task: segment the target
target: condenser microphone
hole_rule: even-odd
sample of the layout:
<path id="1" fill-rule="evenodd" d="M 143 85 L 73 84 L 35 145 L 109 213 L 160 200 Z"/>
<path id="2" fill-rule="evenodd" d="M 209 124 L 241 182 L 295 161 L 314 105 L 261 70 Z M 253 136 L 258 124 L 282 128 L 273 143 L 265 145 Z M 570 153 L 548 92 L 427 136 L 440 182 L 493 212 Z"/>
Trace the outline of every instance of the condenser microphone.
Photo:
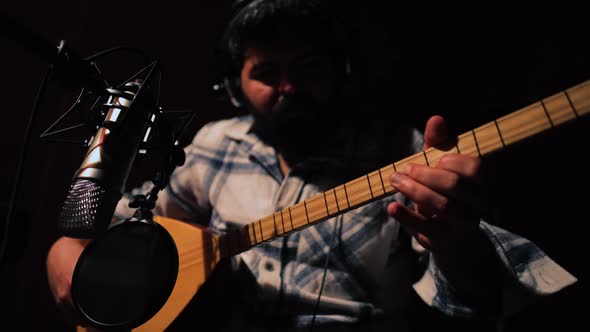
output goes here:
<path id="1" fill-rule="evenodd" d="M 58 229 L 65 236 L 77 238 L 94 238 L 105 231 L 110 224 L 116 206 L 123 194 L 128 176 L 139 149 L 139 145 L 146 134 L 148 127 L 153 124 L 157 114 L 157 108 L 151 94 L 143 92 L 147 87 L 142 85 L 140 81 L 126 83 L 120 90 L 108 89 L 108 101 L 102 105 L 105 109 L 104 121 L 90 141 L 88 150 L 79 169 L 74 174 L 71 186 L 58 218 Z"/>

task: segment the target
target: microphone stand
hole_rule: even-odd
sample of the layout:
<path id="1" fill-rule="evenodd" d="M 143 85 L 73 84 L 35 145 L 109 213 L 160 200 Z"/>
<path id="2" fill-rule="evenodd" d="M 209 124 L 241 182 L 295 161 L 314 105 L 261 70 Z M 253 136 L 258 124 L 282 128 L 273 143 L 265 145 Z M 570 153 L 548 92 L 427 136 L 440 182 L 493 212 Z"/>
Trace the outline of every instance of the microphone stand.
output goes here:
<path id="1" fill-rule="evenodd" d="M 20 42 L 33 53 L 47 60 L 49 66 L 37 91 L 24 133 L 23 144 L 18 157 L 16 173 L 10 194 L 6 215 L 0 232 L 0 270 L 7 256 L 9 235 L 16 205 L 22 182 L 24 167 L 31 142 L 32 128 L 37 118 L 40 107 L 40 102 L 45 93 L 49 80 L 56 76 L 64 79 L 66 87 L 71 88 L 86 84 L 96 91 L 100 91 L 109 84 L 103 80 L 99 80 L 100 72 L 96 65 L 83 62 L 67 47 L 65 40 L 61 40 L 56 49 L 45 39 L 8 17 L 0 16 L 0 34 L 9 39 Z M 81 73 L 90 75 L 91 79 L 86 80 L 82 79 Z M 67 72 L 64 68 L 75 69 Z M 75 62 L 75 66 L 68 65 Z"/>
<path id="2" fill-rule="evenodd" d="M 39 112 L 41 100 L 45 93 L 49 81 L 56 73 L 56 66 L 59 62 L 60 56 L 68 57 L 69 51 L 65 46 L 65 40 L 60 41 L 58 48 L 52 48 L 48 41 L 30 31 L 7 17 L 1 17 L 2 21 L 0 33 L 7 36 L 11 39 L 25 41 L 25 45 L 37 55 L 40 55 L 48 60 L 49 65 L 47 70 L 36 93 L 32 108 L 26 126 L 22 146 L 18 157 L 16 173 L 10 194 L 7 210 L 1 234 L 0 245 L 0 267 L 1 269 L 6 258 L 10 229 L 13 221 L 17 198 L 19 193 L 23 175 L 24 167 L 31 142 L 33 124 L 35 123 Z"/>

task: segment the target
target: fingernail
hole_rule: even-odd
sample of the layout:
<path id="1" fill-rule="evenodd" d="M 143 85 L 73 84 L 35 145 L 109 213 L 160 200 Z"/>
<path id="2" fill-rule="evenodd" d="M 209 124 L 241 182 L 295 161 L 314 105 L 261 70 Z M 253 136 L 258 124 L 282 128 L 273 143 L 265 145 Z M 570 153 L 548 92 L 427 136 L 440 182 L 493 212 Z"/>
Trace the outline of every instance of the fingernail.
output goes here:
<path id="1" fill-rule="evenodd" d="M 398 173 L 393 173 L 391 177 L 390 176 L 390 181 L 392 185 L 392 186 L 397 187 L 402 183 L 404 179 L 403 175 L 402 175 Z"/>

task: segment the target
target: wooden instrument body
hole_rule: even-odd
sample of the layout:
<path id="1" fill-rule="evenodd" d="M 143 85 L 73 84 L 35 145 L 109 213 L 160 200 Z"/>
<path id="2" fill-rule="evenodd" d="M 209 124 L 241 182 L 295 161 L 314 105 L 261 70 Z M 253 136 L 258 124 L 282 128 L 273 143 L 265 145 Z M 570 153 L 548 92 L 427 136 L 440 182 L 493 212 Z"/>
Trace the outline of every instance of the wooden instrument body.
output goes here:
<path id="1" fill-rule="evenodd" d="M 218 246 L 220 237 L 208 228 L 179 221 L 174 219 L 157 216 L 153 219 L 166 229 L 175 241 L 179 257 L 179 266 L 177 279 L 169 299 L 156 315 L 140 326 L 132 330 L 133 332 L 162 331 L 168 328 L 194 297 L 205 282 L 212 273 L 221 259 L 221 253 Z M 76 331 L 83 332 L 99 331 L 92 327 L 78 326 Z"/>
<path id="2" fill-rule="evenodd" d="M 446 150 L 431 148 L 386 166 L 353 180 L 248 224 L 237 232 L 220 235 L 205 227 L 201 227 L 164 217 L 153 218 L 170 233 L 178 249 L 179 259 L 179 270 L 176 284 L 167 302 L 156 315 L 132 331 L 162 331 L 168 328 L 187 306 L 223 259 L 245 251 L 256 245 L 302 229 L 397 192 L 387 180 L 395 172 L 407 163 L 416 163 L 429 166 L 434 165 L 447 153 L 456 153 L 478 157 L 484 156 L 566 123 L 572 122 L 590 114 L 590 80 L 537 102 L 458 136 L 455 145 Z M 78 327 L 78 331 L 87 331 L 90 329 Z"/>

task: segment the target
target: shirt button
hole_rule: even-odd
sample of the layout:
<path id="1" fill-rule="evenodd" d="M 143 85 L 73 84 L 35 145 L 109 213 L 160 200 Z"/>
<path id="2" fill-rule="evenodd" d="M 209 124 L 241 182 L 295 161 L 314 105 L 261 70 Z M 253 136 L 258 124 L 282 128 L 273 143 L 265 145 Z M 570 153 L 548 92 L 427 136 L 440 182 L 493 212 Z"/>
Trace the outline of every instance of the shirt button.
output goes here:
<path id="1" fill-rule="evenodd" d="M 274 271 L 274 265 L 270 262 L 266 262 L 264 266 L 265 269 L 270 272 Z"/>

